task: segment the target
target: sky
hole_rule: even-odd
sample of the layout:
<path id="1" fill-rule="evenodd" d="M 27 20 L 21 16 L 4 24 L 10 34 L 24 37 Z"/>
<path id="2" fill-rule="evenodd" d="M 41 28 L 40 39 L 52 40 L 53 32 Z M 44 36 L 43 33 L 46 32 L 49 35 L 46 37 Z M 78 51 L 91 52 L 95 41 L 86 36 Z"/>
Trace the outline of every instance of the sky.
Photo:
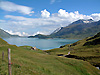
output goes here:
<path id="1" fill-rule="evenodd" d="M 94 19 L 92 20 L 96 21 L 100 20 L 100 0 L 0 0 L 0 29 L 2 29 L 9 33 L 13 35 L 26 36 L 30 36 L 38 34 L 43 34 L 48 35 L 54 31 L 56 29 L 60 27 L 64 27 L 69 25 L 71 23 L 80 19 L 86 19 L 84 20 L 90 19 Z"/>

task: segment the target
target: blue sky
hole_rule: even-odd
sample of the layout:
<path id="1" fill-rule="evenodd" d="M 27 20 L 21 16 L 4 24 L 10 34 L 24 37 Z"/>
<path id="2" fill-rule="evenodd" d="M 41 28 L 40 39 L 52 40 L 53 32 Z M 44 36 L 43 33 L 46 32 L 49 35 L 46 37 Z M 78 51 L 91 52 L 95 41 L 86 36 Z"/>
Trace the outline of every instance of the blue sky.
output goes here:
<path id="1" fill-rule="evenodd" d="M 0 28 L 10 33 L 10 34 L 24 36 L 28 35 L 43 34 L 48 34 L 52 33 L 55 29 L 60 27 L 62 26 L 66 26 L 71 23 L 79 19 L 94 19 L 92 20 L 96 21 L 100 20 L 100 0 L 0 0 Z"/>

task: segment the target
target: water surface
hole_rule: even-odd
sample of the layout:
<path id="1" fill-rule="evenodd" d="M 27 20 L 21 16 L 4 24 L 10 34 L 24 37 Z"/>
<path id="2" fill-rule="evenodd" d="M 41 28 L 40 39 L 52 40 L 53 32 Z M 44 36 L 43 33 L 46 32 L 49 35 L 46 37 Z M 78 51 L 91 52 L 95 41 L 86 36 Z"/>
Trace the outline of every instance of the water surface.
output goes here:
<path id="1" fill-rule="evenodd" d="M 4 40 L 8 42 L 8 43 L 13 45 L 22 46 L 26 45 L 36 47 L 42 50 L 46 50 L 55 48 L 59 48 L 60 46 L 73 43 L 79 40 L 75 39 L 61 39 L 57 38 L 51 39 L 45 39 L 31 38 L 22 38 L 16 37 L 18 38 L 13 37 L 11 38 L 3 38 Z"/>

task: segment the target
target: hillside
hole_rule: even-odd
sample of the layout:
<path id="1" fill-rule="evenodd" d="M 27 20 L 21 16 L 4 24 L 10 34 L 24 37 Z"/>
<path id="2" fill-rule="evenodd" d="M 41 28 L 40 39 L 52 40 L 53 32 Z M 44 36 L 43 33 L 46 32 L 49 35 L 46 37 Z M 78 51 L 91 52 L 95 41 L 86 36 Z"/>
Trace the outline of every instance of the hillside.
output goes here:
<path id="1" fill-rule="evenodd" d="M 56 56 L 60 54 L 61 54 L 66 57 L 71 58 L 73 58 L 82 60 L 90 62 L 91 65 L 92 63 L 92 65 L 100 67 L 100 33 L 96 34 L 95 36 L 86 38 L 82 40 L 79 40 L 79 41 L 72 44 L 67 44 L 69 45 L 62 46 L 59 48 L 46 51 L 48 53 L 52 55 L 56 55 Z M 69 51 L 70 51 L 70 55 L 67 55 Z"/>
<path id="2" fill-rule="evenodd" d="M 3 50 L 4 52 L 4 59 L 2 62 L 2 58 L 0 55 L 0 75 L 8 75 L 8 70 L 7 49 L 10 48 L 11 50 L 11 54 L 12 70 L 12 75 L 63 75 L 61 74 L 66 75 L 66 74 L 69 75 L 100 75 L 100 71 L 93 66 L 88 63 L 88 62 L 80 60 L 73 59 L 62 57 L 55 56 L 51 55 L 49 55 L 43 51 L 39 50 L 35 51 L 34 50 L 30 50 L 30 46 L 26 46 L 18 47 L 14 45 L 10 45 L 6 42 L 0 38 L 0 54 L 1 56 Z"/>
<path id="3" fill-rule="evenodd" d="M 1 28 L 0 30 L 0 37 L 10 37 L 11 35 L 3 30 Z"/>

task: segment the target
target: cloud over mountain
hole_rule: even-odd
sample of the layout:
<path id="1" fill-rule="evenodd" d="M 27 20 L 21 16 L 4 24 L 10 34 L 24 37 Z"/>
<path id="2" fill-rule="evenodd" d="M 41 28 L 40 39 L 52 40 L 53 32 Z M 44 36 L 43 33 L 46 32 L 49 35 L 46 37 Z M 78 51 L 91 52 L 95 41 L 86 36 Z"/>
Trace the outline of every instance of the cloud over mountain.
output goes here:
<path id="1" fill-rule="evenodd" d="M 79 19 L 93 19 L 91 16 L 87 15 L 80 14 L 78 11 L 72 12 L 66 12 L 66 10 L 60 9 L 58 12 L 58 17 L 60 17 L 66 19 L 68 21 L 72 22 Z"/>
<path id="2" fill-rule="evenodd" d="M 77 20 L 82 19 L 92 19 L 96 21 L 100 20 L 100 13 L 94 13 L 90 15 L 85 15 L 81 14 L 77 11 L 73 12 L 67 12 L 66 10 L 60 9 L 59 9 L 58 13 L 52 13 L 50 16 L 50 12 L 49 12 L 45 9 L 41 11 L 41 17 L 37 18 L 28 18 L 21 16 L 5 15 L 4 17 L 8 20 L 0 20 L 0 24 L 6 26 L 8 26 L 9 29 L 11 29 L 12 26 L 13 27 L 15 28 L 12 28 L 14 31 L 14 29 L 19 31 L 18 32 L 22 31 L 22 29 L 24 33 L 25 32 L 31 35 L 35 34 L 36 32 L 36 35 L 39 31 L 40 32 L 44 34 L 49 34 L 55 30 L 55 29 L 60 27 L 62 26 L 66 26 L 71 23 Z M 18 29 L 16 29 L 17 26 Z M 33 31 L 34 33 L 32 33 Z M 29 32 L 26 32 L 27 31 Z M 19 34 L 20 36 L 20 33 Z"/>
<path id="3" fill-rule="evenodd" d="M 30 36 L 28 33 L 22 32 L 23 33 L 19 32 L 13 32 L 11 29 L 10 31 L 6 30 L 5 31 L 12 35 L 16 35 L 23 36 Z"/>
<path id="4" fill-rule="evenodd" d="M 91 14 L 91 16 L 95 21 L 100 20 L 100 13 L 93 13 L 95 14 Z"/>

